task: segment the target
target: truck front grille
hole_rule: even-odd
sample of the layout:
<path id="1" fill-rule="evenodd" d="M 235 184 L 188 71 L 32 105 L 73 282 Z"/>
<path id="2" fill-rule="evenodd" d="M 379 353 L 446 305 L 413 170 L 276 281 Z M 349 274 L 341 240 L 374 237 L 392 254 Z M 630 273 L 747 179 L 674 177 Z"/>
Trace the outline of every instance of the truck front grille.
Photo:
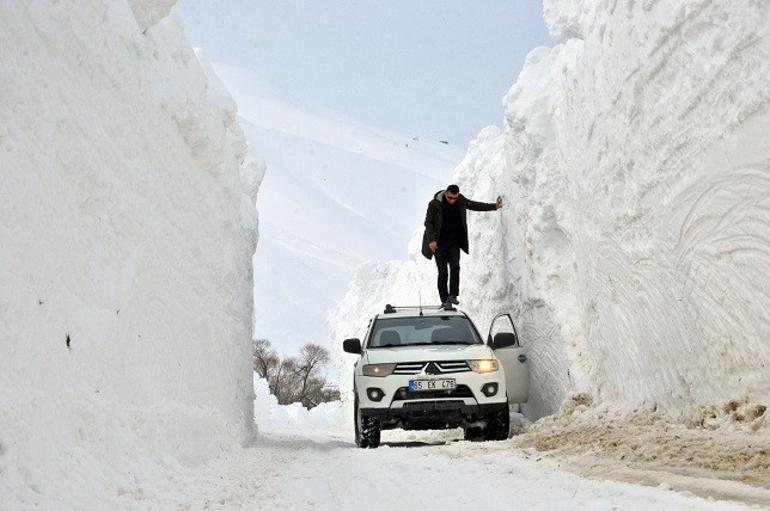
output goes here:
<path id="1" fill-rule="evenodd" d="M 466 361 L 461 360 L 459 361 L 438 361 L 418 362 L 398 363 L 394 369 L 392 374 L 405 375 L 413 375 L 422 373 L 438 375 L 466 372 L 472 371 Z"/>

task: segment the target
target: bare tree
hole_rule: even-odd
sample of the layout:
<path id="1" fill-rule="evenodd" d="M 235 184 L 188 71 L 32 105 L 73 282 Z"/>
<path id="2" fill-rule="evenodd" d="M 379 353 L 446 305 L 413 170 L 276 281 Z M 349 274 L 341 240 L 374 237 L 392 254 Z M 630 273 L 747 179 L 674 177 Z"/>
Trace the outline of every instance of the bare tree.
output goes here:
<path id="1" fill-rule="evenodd" d="M 339 399 L 339 391 L 328 386 L 324 370 L 330 359 L 328 350 L 317 344 L 308 343 L 302 347 L 298 358 L 290 357 L 281 360 L 272 347 L 270 342 L 265 339 L 256 339 L 253 344 L 254 348 L 254 371 L 267 380 L 270 391 L 275 396 L 280 404 L 288 404 L 298 402 L 311 409 L 321 403 Z"/>
<path id="2" fill-rule="evenodd" d="M 296 376 L 298 372 L 297 364 L 294 358 L 290 357 L 282 360 L 276 373 L 271 385 L 271 391 L 276 397 L 279 403 L 284 405 L 292 403 L 297 401 Z"/>
<path id="3" fill-rule="evenodd" d="M 253 367 L 255 372 L 265 379 L 270 380 L 280 362 L 276 352 L 272 349 L 270 341 L 266 339 L 255 339 L 253 342 Z"/>
<path id="4" fill-rule="evenodd" d="M 317 395 L 326 384 L 325 379 L 321 373 L 321 369 L 329 362 L 329 354 L 326 349 L 316 344 L 308 343 L 302 347 L 301 351 L 297 376 L 300 381 L 299 392 L 296 400 L 301 402 L 305 407 L 310 408 L 318 404 L 311 399 L 311 395 Z"/>

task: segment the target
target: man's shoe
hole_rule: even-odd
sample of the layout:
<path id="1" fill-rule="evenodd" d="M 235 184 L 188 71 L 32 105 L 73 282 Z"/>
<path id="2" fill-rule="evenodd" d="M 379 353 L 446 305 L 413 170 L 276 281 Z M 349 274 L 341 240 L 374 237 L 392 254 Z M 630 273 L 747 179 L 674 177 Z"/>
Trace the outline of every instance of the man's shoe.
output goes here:
<path id="1" fill-rule="evenodd" d="M 459 303 L 459 302 L 456 296 L 452 295 L 450 295 L 447 300 L 447 302 L 453 304 L 458 305 Z"/>

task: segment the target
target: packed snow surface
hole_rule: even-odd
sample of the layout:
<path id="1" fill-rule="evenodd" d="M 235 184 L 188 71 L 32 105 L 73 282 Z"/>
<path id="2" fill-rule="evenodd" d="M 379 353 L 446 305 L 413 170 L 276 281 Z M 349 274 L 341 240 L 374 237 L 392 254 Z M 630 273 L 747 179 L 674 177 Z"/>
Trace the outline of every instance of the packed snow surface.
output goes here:
<path id="1" fill-rule="evenodd" d="M 304 510 L 308 509 L 347 510 L 437 509 L 458 510 L 472 508 L 492 511 L 545 510 L 667 510 L 720 511 L 753 509 L 742 504 L 696 497 L 671 491 L 670 486 L 646 487 L 626 483 L 586 479 L 565 471 L 555 462 L 532 453 L 512 451 L 510 442 L 474 444 L 449 435 L 433 435 L 414 440 L 391 438 L 375 451 L 355 448 L 349 436 L 315 430 L 301 435 L 261 434 L 254 444 L 245 449 L 226 454 L 192 471 L 184 469 L 155 474 L 155 478 L 141 478 L 124 487 L 122 496 L 114 501 L 128 509 L 151 509 Z"/>
<path id="2" fill-rule="evenodd" d="M 236 122 L 235 104 L 200 64 L 167 2 L 31 2 L 10 0 L 0 3 L 0 82 L 3 90 L 0 100 L 0 294 L 0 505 L 4 510 L 34 507 L 96 509 L 116 496 L 137 470 L 140 459 L 197 462 L 251 436 L 253 411 L 250 346 L 252 327 L 252 259 L 256 238 L 256 194 L 262 169 L 256 160 L 246 154 L 246 142 Z"/>
<path id="3" fill-rule="evenodd" d="M 642 404 L 686 417 L 699 407 L 740 399 L 766 405 L 770 392 L 770 144 L 767 134 L 770 123 L 770 4 L 753 0 L 725 1 L 702 0 L 544 1 L 544 17 L 559 45 L 532 51 L 517 82 L 504 99 L 505 128 L 483 129 L 454 175 L 463 193 L 476 200 L 490 201 L 501 193 L 506 205 L 499 213 L 469 213 L 470 256 L 463 256 L 460 302 L 483 330 L 495 312 L 513 312 L 532 367 L 532 394 L 526 411 L 532 418 L 555 412 L 572 390 L 586 391 L 598 401 L 630 409 Z M 416 234 L 408 263 L 363 267 L 331 318 L 333 336 L 339 340 L 363 333 L 367 318 L 387 303 L 416 303 L 418 290 L 435 302 L 434 264 L 421 257 Z M 338 348 L 343 386 L 355 359 Z"/>
<path id="4" fill-rule="evenodd" d="M 602 510 L 615 509 L 738 510 L 751 509 L 741 504 L 674 492 L 668 483 L 646 486 L 585 478 L 566 471 L 556 462 L 541 455 L 535 449 L 518 449 L 512 441 L 480 443 L 461 441 L 461 431 L 383 432 L 383 445 L 377 450 L 358 449 L 353 442 L 351 417 L 339 403 L 328 403 L 308 411 L 299 405 L 281 406 L 268 394 L 266 381 L 255 378 L 255 407 L 260 428 L 258 436 L 243 448 L 227 449 L 219 456 L 193 468 L 168 460 L 161 465 L 135 465 L 132 474 L 114 483 L 114 493 L 106 495 L 84 493 L 78 502 L 85 508 L 140 509 L 302 510 L 307 509 L 359 510 L 362 505 L 374 510 L 391 510 L 398 507 L 448 510 L 474 508 L 489 510 L 576 509 Z"/>

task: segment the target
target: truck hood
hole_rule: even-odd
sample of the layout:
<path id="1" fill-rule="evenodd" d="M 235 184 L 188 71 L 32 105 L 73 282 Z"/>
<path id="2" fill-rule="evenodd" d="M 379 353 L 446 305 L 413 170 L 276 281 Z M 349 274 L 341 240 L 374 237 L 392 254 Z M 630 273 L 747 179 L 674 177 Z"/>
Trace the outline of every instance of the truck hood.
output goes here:
<path id="1" fill-rule="evenodd" d="M 425 361 L 466 360 L 495 358 L 493 352 L 488 346 L 481 344 L 473 345 L 427 345 L 407 347 L 381 348 L 368 349 L 366 353 L 367 363 L 421 362 Z"/>

